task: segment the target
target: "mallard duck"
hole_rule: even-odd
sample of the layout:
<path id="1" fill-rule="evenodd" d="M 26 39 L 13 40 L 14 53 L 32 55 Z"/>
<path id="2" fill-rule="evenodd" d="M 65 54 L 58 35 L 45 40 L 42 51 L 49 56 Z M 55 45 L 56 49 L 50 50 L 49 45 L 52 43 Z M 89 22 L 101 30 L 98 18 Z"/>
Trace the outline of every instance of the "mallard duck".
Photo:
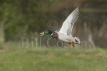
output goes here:
<path id="1" fill-rule="evenodd" d="M 46 30 L 41 33 L 40 32 L 41 36 L 42 36 L 46 34 L 50 34 L 52 38 L 58 39 L 67 43 L 71 46 L 74 47 L 78 44 L 80 44 L 80 39 L 77 37 L 73 37 L 71 34 L 73 27 L 74 24 L 78 18 L 79 13 L 78 15 L 79 12 L 79 8 L 76 8 L 67 18 L 63 23 L 63 24 L 61 28 L 56 30 L 54 33 L 52 31 L 48 30 Z"/>

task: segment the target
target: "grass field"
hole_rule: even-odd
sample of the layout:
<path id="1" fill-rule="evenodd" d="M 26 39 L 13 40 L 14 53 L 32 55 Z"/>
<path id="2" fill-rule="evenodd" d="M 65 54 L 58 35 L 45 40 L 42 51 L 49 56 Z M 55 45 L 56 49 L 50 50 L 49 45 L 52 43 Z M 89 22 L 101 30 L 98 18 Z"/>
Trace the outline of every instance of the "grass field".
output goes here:
<path id="1" fill-rule="evenodd" d="M 88 49 L 78 48 L 48 48 L 44 47 L 28 48 L 23 48 L 15 46 L 12 46 L 8 45 L 8 48 L 0 49 L 0 71 L 107 71 L 107 59 L 106 54 L 107 50 L 105 49 L 90 49 L 86 48 Z"/>

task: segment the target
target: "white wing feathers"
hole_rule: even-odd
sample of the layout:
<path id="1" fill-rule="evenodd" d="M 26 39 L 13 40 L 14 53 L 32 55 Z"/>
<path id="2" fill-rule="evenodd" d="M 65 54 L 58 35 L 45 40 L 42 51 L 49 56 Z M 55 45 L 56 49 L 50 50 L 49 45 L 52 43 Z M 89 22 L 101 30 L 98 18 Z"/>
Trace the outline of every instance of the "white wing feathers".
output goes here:
<path id="1" fill-rule="evenodd" d="M 67 18 L 63 23 L 63 24 L 59 32 L 67 35 L 71 35 L 72 29 L 75 22 L 77 20 L 79 15 L 78 16 L 79 10 L 77 7 Z"/>

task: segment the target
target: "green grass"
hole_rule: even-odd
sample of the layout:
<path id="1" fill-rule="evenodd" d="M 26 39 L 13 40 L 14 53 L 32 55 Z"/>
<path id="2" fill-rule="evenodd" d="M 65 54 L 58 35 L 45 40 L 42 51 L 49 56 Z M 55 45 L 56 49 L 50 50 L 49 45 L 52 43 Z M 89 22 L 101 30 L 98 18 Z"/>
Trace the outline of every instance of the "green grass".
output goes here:
<path id="1" fill-rule="evenodd" d="M 91 49 L 75 48 L 48 48 L 44 47 L 28 48 L 24 48 L 13 46 L 11 48 L 9 44 L 7 48 L 0 50 L 0 71 L 107 71 L 107 63 L 106 52 L 107 50 L 101 49 L 103 51 L 101 51 L 98 49 Z"/>

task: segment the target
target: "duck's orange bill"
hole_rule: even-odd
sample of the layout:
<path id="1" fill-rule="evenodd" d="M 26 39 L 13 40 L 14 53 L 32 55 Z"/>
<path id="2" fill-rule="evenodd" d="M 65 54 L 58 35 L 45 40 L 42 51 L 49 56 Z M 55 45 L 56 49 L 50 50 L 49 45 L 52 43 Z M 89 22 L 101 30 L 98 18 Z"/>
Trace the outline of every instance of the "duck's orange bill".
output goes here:
<path id="1" fill-rule="evenodd" d="M 69 44 L 70 46 L 75 47 L 75 45 L 73 44 Z"/>
<path id="2" fill-rule="evenodd" d="M 79 42 L 73 41 L 72 42 L 77 44 Z"/>

